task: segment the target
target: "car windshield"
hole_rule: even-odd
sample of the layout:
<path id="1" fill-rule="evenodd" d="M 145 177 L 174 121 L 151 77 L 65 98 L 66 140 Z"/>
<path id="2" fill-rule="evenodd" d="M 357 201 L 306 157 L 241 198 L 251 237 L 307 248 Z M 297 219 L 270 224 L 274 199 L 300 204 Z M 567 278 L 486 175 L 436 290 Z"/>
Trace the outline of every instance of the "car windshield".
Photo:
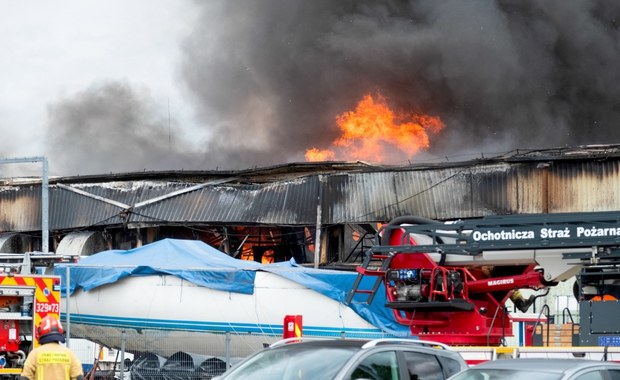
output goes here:
<path id="1" fill-rule="evenodd" d="M 561 374 L 557 373 L 523 370 L 501 369 L 482 369 L 470 368 L 465 371 L 450 378 L 450 380 L 557 380 L 561 379 Z"/>
<path id="2" fill-rule="evenodd" d="M 268 380 L 283 380 L 302 379 L 306 380 L 319 379 L 332 379 L 354 353 L 360 348 L 350 347 L 306 347 L 291 345 L 263 351 L 231 371 L 224 379 L 229 380 L 255 379 Z"/>

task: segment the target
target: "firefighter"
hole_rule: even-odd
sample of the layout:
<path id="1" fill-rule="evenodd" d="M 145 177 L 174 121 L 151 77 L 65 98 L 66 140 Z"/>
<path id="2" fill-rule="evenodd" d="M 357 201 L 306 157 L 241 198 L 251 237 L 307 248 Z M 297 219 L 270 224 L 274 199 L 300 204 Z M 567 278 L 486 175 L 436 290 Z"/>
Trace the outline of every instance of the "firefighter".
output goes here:
<path id="1" fill-rule="evenodd" d="M 74 353 L 68 348 L 60 344 L 65 342 L 64 331 L 60 321 L 52 316 L 46 316 L 41 321 L 36 330 L 36 337 L 41 345 L 29 353 L 24 365 L 20 380 L 83 380 L 84 377 L 81 363 Z"/>

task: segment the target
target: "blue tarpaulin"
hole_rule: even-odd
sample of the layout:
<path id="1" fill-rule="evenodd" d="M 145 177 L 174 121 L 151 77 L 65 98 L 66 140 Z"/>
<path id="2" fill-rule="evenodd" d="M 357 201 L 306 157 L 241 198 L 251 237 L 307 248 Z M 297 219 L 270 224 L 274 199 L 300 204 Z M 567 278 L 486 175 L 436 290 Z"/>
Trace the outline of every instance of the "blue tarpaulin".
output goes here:
<path id="1" fill-rule="evenodd" d="M 249 294 L 253 294 L 256 271 L 265 271 L 281 276 L 343 303 L 357 276 L 357 272 L 351 272 L 308 268 L 297 265 L 293 260 L 286 262 L 266 264 L 236 259 L 216 249 L 201 241 L 194 240 L 164 239 L 135 249 L 106 251 L 82 258 L 75 264 L 57 264 L 54 270 L 56 275 L 62 276 L 62 295 L 66 294 L 65 282 L 66 268 L 70 265 L 70 278 L 69 291 L 71 295 L 78 287 L 88 291 L 103 285 L 113 283 L 127 276 L 173 275 L 198 285 L 217 290 Z M 363 318 L 386 333 L 398 336 L 409 336 L 409 329 L 395 321 L 392 311 L 385 307 L 385 290 L 381 286 L 371 306 L 355 299 L 349 306 Z M 365 277 L 360 288 L 370 289 L 376 277 Z"/>

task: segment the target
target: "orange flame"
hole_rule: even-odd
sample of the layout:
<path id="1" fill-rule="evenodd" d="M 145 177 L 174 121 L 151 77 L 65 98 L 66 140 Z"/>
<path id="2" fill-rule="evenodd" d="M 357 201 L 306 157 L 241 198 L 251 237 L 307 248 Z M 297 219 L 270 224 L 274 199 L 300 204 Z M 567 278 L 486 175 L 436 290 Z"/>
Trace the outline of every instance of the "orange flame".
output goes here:
<path id="1" fill-rule="evenodd" d="M 349 111 L 337 116 L 336 120 L 342 134 L 326 149 L 321 149 L 314 147 L 306 151 L 305 155 L 306 161 L 320 161 L 340 159 L 364 160 L 382 162 L 388 159 L 409 158 L 422 149 L 426 149 L 430 146 L 428 132 L 439 133 L 445 126 L 439 118 L 426 115 L 411 114 L 395 115 L 388 106 L 385 98 L 378 94 L 376 102 L 371 95 L 367 94 L 357 105 L 355 111 Z"/>

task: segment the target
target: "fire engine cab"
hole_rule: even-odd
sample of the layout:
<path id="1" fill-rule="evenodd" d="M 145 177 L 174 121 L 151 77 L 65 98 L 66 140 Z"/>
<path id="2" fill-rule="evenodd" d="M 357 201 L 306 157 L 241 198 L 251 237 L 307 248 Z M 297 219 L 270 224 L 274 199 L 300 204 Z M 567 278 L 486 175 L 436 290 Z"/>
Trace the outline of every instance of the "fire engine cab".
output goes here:
<path id="1" fill-rule="evenodd" d="M 36 327 L 41 319 L 48 315 L 59 317 L 60 311 L 60 277 L 35 273 L 35 265 L 30 259 L 30 254 L 0 254 L 0 376 L 5 377 L 17 378 L 22 370 L 23 364 L 29 352 L 38 345 L 35 335 Z M 36 260 L 38 264 L 45 262 L 49 265 L 61 259 L 55 255 L 37 255 Z"/>
<path id="2" fill-rule="evenodd" d="M 363 263 L 357 268 L 358 276 L 347 298 L 349 304 L 356 293 L 365 293 L 365 302 L 371 303 L 378 289 L 385 289 L 387 298 L 386 306 L 392 310 L 397 321 L 408 326 L 413 336 L 458 346 L 503 346 L 507 336 L 512 336 L 512 318 L 506 307 L 507 300 L 512 300 L 516 308 L 525 311 L 535 301 L 535 296 L 521 297 L 521 289 L 544 290 L 566 280 L 576 278 L 574 292 L 580 307 L 580 325 L 577 345 L 609 347 L 620 346 L 620 319 L 608 317 L 620 315 L 620 212 L 594 212 L 590 213 L 572 213 L 492 216 L 475 219 L 443 222 L 416 217 L 400 217 L 385 225 L 375 237 L 375 243 L 367 252 Z M 377 276 L 371 289 L 359 288 L 363 276 Z"/>

